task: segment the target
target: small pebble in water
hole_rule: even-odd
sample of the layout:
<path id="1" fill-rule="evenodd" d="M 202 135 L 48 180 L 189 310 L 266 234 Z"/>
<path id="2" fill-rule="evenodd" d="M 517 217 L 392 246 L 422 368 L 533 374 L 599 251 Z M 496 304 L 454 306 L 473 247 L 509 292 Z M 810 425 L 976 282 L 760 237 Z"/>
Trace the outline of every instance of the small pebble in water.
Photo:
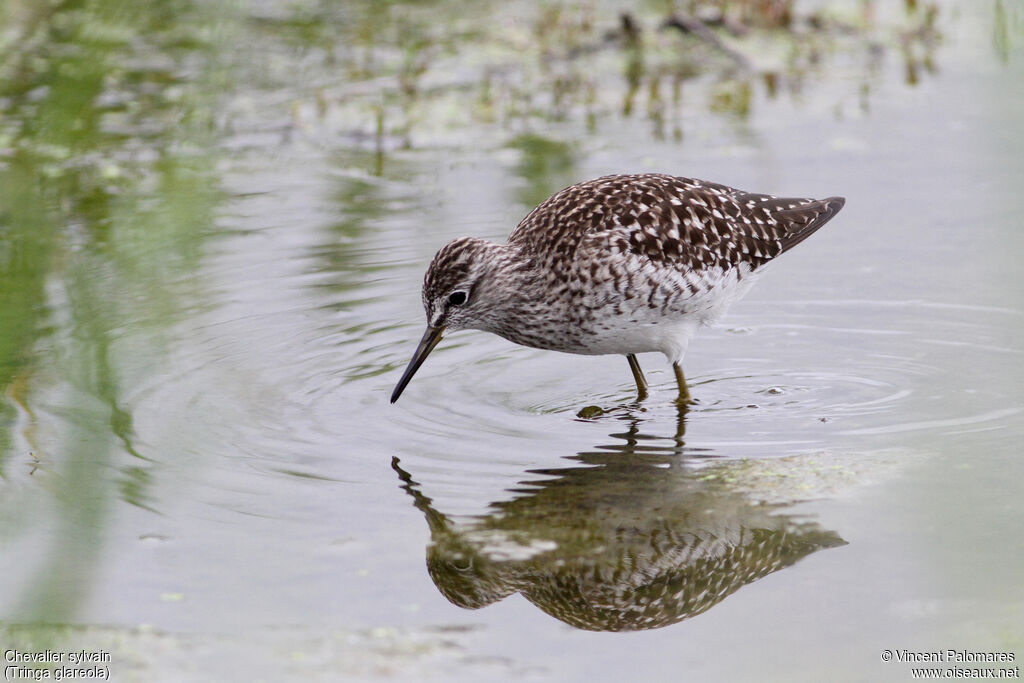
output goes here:
<path id="1" fill-rule="evenodd" d="M 138 536 L 138 540 L 145 543 L 159 543 L 169 541 L 170 537 L 161 534 L 153 533 L 149 533 Z"/>

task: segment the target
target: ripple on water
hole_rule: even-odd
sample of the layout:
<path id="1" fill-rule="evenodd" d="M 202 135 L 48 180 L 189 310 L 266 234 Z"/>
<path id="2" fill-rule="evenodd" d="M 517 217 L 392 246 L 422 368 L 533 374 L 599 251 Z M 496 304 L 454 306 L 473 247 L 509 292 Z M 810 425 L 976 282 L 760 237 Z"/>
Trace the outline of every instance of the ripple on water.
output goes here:
<path id="1" fill-rule="evenodd" d="M 770 353 L 745 367 L 765 368 L 761 372 L 723 373 L 710 378 L 705 385 L 711 391 L 725 391 L 710 401 L 707 410 L 738 409 L 742 398 L 756 393 L 756 407 L 790 423 L 802 416 L 814 416 L 836 425 L 839 435 L 888 435 L 925 431 L 938 435 L 955 432 L 964 426 L 1000 422 L 1022 411 L 1019 403 L 1007 404 L 1005 369 L 1019 366 L 1020 349 L 1013 345 L 1011 330 L 1021 325 L 1023 315 L 1010 309 L 910 302 L 871 301 L 842 301 L 834 302 L 796 302 L 805 312 L 759 311 L 752 317 L 788 322 L 754 325 L 760 336 L 772 335 Z M 782 309 L 780 303 L 769 309 Z"/>
<path id="2" fill-rule="evenodd" d="M 432 434 L 441 439 L 476 438 L 480 432 L 535 438 L 562 421 L 562 429 L 599 428 L 604 447 L 641 451 L 746 457 L 774 455 L 832 447 L 843 438 L 924 434 L 939 436 L 996 426 L 1022 412 L 1020 403 L 1007 404 L 1000 373 L 1007 367 L 1019 365 L 1019 353 L 1008 333 L 1023 316 L 1015 310 L 925 303 L 858 300 L 774 303 L 742 314 L 744 334 L 731 334 L 734 328 L 709 330 L 692 345 L 689 366 L 698 370 L 690 380 L 697 401 L 681 419 L 672 401 L 675 386 L 661 356 L 640 357 L 652 384 L 651 398 L 637 403 L 626 367 L 590 360 L 600 377 L 580 377 L 578 363 L 566 363 L 560 354 L 513 349 L 479 337 L 432 360 L 448 368 L 440 387 L 432 377 L 434 398 L 444 409 L 409 408 L 421 422 L 415 429 Z M 493 350 L 480 351 L 480 343 L 502 352 L 496 359 Z M 604 391 L 586 390 L 603 384 Z"/>

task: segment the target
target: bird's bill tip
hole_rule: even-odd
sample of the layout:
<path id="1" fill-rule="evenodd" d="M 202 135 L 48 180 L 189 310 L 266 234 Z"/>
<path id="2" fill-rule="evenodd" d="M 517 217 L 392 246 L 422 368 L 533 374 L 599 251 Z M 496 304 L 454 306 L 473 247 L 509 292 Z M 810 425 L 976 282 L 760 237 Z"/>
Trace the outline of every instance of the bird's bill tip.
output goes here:
<path id="1" fill-rule="evenodd" d="M 402 393 L 426 358 L 433 349 L 441 340 L 445 328 L 440 326 L 436 327 L 428 326 L 403 374 L 392 393 L 390 400 L 392 404 L 398 400 Z"/>

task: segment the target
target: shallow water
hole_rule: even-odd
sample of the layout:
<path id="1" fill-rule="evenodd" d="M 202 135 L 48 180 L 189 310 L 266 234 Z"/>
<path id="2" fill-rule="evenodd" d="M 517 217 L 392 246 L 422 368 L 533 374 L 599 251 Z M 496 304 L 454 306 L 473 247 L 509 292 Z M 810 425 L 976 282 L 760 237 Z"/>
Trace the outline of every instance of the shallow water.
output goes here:
<path id="1" fill-rule="evenodd" d="M 942 4 L 933 30 L 919 11 L 862 17 L 860 3 L 838 4 L 839 29 L 805 36 L 763 31 L 734 43 L 754 60 L 754 75 L 736 75 L 729 60 L 662 31 L 639 47 L 600 41 L 619 21 L 611 5 L 498 5 L 257 3 L 246 7 L 181 2 L 171 22 L 157 2 L 42 10 L 30 2 L 7 7 L 0 112 L 0 641 L 5 649 L 110 652 L 113 680 L 544 679 L 909 680 L 910 664 L 880 661 L 882 650 L 973 650 L 1024 654 L 1024 480 L 1019 444 L 1024 435 L 1024 273 L 1020 266 L 1024 205 L 1024 15 L 1015 4 Z M 652 396 L 638 404 L 625 360 L 533 351 L 478 332 L 453 333 L 432 355 L 395 406 L 388 396 L 423 330 L 418 286 L 435 249 L 465 233 L 501 240 L 533 205 L 567 184 L 605 173 L 647 170 L 708 178 L 761 192 L 848 198 L 838 218 L 771 269 L 720 324 L 696 336 L 685 363 L 698 406 L 680 416 L 665 359 L 641 355 Z M 645 4 L 636 19 L 653 27 L 661 9 Z M 594 404 L 604 412 L 584 420 L 576 412 Z"/>

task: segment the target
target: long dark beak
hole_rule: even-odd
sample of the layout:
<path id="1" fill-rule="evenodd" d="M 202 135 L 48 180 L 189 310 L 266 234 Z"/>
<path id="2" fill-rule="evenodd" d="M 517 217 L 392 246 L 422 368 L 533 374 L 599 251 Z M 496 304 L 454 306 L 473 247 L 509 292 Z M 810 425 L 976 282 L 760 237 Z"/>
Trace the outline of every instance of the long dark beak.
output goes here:
<path id="1" fill-rule="evenodd" d="M 441 340 L 445 327 L 428 326 L 401 378 L 395 388 L 390 399 L 391 403 L 396 402 L 416 372 L 433 349 Z"/>

